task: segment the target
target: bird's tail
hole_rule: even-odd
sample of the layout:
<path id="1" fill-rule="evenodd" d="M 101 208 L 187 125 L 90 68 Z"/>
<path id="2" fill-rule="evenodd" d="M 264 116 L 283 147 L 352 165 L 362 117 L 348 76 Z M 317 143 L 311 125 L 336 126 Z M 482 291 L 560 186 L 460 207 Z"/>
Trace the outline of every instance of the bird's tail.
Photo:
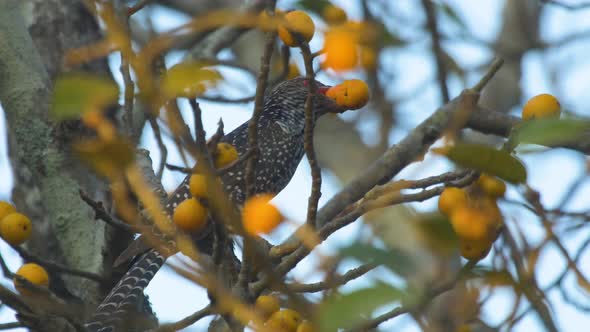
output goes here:
<path id="1" fill-rule="evenodd" d="M 142 300 L 143 292 L 153 277 L 164 264 L 166 257 L 157 252 L 155 249 L 151 249 L 142 255 L 132 266 L 111 291 L 98 307 L 90 319 L 85 325 L 88 332 L 100 332 L 123 331 L 122 326 L 128 325 L 134 323 L 128 321 L 131 308 L 138 305 L 136 304 Z"/>

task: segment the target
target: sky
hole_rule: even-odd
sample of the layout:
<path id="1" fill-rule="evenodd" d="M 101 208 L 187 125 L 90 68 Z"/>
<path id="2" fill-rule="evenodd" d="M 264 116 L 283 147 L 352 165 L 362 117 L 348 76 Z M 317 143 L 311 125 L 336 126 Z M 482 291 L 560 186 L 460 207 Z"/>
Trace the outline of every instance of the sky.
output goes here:
<path id="1" fill-rule="evenodd" d="M 579 115 L 590 116 L 586 100 L 590 68 L 590 63 L 583 57 L 585 44 L 579 43 L 562 49 L 545 52 L 529 52 L 523 63 L 524 76 L 521 83 L 525 100 L 537 94 L 546 92 L 555 94 L 566 108 Z M 542 202 L 549 207 L 554 206 L 568 189 L 584 172 L 584 158 L 578 154 L 562 150 L 554 150 L 547 152 L 521 155 L 527 166 L 531 186 L 542 193 Z M 163 268 L 146 289 L 155 311 L 162 322 L 178 320 L 206 305 L 206 295 L 203 290 L 177 276 L 167 268 Z M 413 91 L 434 76 L 434 64 L 432 56 L 426 51 L 428 43 L 418 43 L 407 49 L 388 52 L 382 60 L 383 65 L 390 66 L 396 74 L 395 87 L 403 86 L 406 92 Z M 492 41 L 499 28 L 499 17 L 503 1 L 489 0 L 472 1 L 462 0 L 445 1 L 457 11 L 470 30 L 482 39 Z M 306 206 L 312 180 L 305 159 L 287 188 L 273 200 L 290 221 L 299 225 L 305 218 Z M 403 129 L 392 132 L 390 139 L 392 145 L 441 105 L 437 87 L 433 81 L 415 97 L 400 105 L 398 113 Z M 552 6 L 544 15 L 542 38 L 551 40 L 590 28 L 590 9 L 574 13 Z M 215 130 L 218 119 L 222 116 L 227 133 L 248 119 L 253 105 L 226 105 L 202 102 L 204 127 L 211 133 Z M 564 304 L 558 293 L 554 292 L 549 296 L 555 300 L 554 318 L 563 331 L 583 331 L 590 323 L 590 316 L 579 312 Z M 420 8 L 417 1 L 399 0 L 396 4 L 400 16 L 415 24 L 393 22 L 392 26 L 403 36 L 414 36 L 421 22 L 415 20 Z M 9 200 L 12 184 L 11 173 L 7 160 L 4 117 L 0 117 L 0 200 Z M 485 63 L 491 55 L 488 50 L 462 45 L 445 45 L 461 65 L 469 67 Z M 563 265 L 563 260 L 553 248 L 543 251 L 538 268 L 538 280 L 541 285 L 549 284 Z M 412 165 L 398 175 L 397 179 L 417 178 L 444 172 L 451 166 L 440 157 L 427 156 L 426 167 Z M 490 302 L 484 309 L 484 317 L 491 322 L 499 322 L 510 309 L 512 299 L 506 290 L 495 290 Z M 334 253 L 338 247 L 346 245 L 360 231 L 360 221 L 338 232 L 319 248 L 320 252 L 326 254 Z M 532 215 L 508 204 L 502 204 L 505 215 L 527 224 L 527 236 L 540 239 L 542 232 Z M 155 12 L 154 22 L 162 31 L 177 26 L 181 19 L 167 11 Z M 320 206 L 336 193 L 341 186 L 330 174 L 324 173 Z M 417 331 L 417 327 L 406 316 L 383 325 L 383 329 L 407 332 Z M 590 201 L 590 185 L 585 185 L 568 207 L 573 210 L 588 208 Z M 531 331 L 540 330 L 535 315 L 529 315 L 515 327 L 515 331 Z M 19 258 L 0 241 L 0 250 L 12 269 L 16 270 L 21 263 Z M 146 129 L 142 145 L 149 149 L 153 160 L 158 160 L 159 156 L 152 133 Z M 166 172 L 162 181 L 167 189 L 172 189 L 182 180 L 183 174 Z M 312 257 L 301 262 L 297 276 L 308 276 L 318 261 Z M 346 9 L 349 16 L 359 18 L 360 12 L 354 1 L 333 1 Z M 268 238 L 275 243 L 286 237 L 293 229 L 294 225 L 284 225 Z M 375 138 L 371 135 L 376 124 L 368 120 L 359 129 L 364 139 L 368 142 Z M 567 241 L 568 249 L 576 249 L 588 235 L 587 230 Z M 464 88 L 460 80 L 450 78 L 450 94 L 456 96 Z M 436 200 L 432 199 L 412 206 L 419 210 L 426 211 L 436 208 Z M 0 314 L 0 323 L 14 320 L 13 315 L 4 309 Z M 117 56 L 110 59 L 116 79 L 120 81 Z M 171 148 L 169 163 L 180 164 L 180 159 Z M 319 49 L 322 40 L 318 37 L 311 42 L 312 51 Z M 184 331 L 203 331 L 204 323 L 189 328 Z M 518 194 L 514 188 L 509 188 L 508 198 L 517 198 Z M 289 8 L 290 1 L 279 1 L 279 8 Z M 346 77 L 362 78 L 361 73 L 349 73 Z M 11 281 L 3 280 L 2 285 L 11 286 Z M 555 72 L 555 68 L 565 68 L 564 72 Z M 468 83 L 473 83 L 478 77 L 473 76 Z M 586 266 L 583 270 L 590 275 L 590 269 Z M 320 80 L 334 80 L 321 76 Z M 563 66 L 567 63 L 576 64 L 571 66 Z M 395 90 L 402 96 L 404 91 Z M 489 263 L 489 258 L 481 263 Z"/>

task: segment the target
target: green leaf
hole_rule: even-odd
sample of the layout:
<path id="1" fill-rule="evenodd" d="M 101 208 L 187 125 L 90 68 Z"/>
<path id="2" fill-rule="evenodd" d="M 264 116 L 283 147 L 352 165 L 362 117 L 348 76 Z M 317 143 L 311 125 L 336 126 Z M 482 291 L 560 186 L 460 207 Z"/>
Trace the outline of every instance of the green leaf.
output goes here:
<path id="1" fill-rule="evenodd" d="M 514 132 L 513 135 L 516 143 L 526 143 L 550 146 L 573 141 L 586 131 L 590 131 L 590 121 L 577 119 L 537 119 L 523 122 Z"/>
<path id="2" fill-rule="evenodd" d="M 320 306 L 318 315 L 320 331 L 335 331 L 339 328 L 351 328 L 370 318 L 370 314 L 376 309 L 384 305 L 400 300 L 404 293 L 398 289 L 382 283 L 369 288 L 360 289 L 344 295 L 333 295 L 326 299 Z"/>
<path id="3" fill-rule="evenodd" d="M 92 110 L 101 109 L 118 101 L 119 89 L 116 83 L 112 80 L 105 77 L 84 73 L 74 73 L 58 77 L 55 83 L 52 106 L 50 113 L 53 118 L 57 120 L 64 120 L 77 118 L 83 113 Z"/>
<path id="4" fill-rule="evenodd" d="M 450 160 L 463 167 L 473 169 L 496 176 L 510 183 L 519 183 L 526 182 L 527 174 L 525 166 L 516 158 L 506 151 L 496 149 L 492 147 L 484 145 L 476 144 L 458 143 L 452 147 L 439 149 Z"/>
<path id="5" fill-rule="evenodd" d="M 296 5 L 299 7 L 309 11 L 314 12 L 321 16 L 321 15 L 323 11 L 326 6 L 331 5 L 330 1 L 326 0 L 300 0 Z"/>
<path id="6" fill-rule="evenodd" d="M 202 62 L 184 62 L 173 66 L 167 71 L 162 80 L 161 85 L 161 89 L 164 96 L 170 99 L 178 97 L 195 98 L 203 93 L 209 88 L 216 85 L 222 78 L 221 74 L 214 69 L 205 68 L 206 63 Z"/>
<path id="7" fill-rule="evenodd" d="M 396 273 L 402 276 L 407 276 L 415 271 L 415 265 L 410 257 L 399 250 L 395 249 L 381 249 L 365 244 L 359 243 L 355 243 L 340 250 L 340 255 L 346 257 L 354 258 L 365 263 L 373 263 L 384 266 Z"/>

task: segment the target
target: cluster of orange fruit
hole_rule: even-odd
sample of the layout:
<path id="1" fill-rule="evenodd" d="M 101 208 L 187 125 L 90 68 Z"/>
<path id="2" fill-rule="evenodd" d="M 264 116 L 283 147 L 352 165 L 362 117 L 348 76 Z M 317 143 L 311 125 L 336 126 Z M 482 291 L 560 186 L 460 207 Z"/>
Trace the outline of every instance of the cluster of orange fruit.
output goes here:
<path id="1" fill-rule="evenodd" d="M 22 244 L 30 238 L 32 231 L 32 225 L 30 219 L 23 214 L 19 213 L 13 205 L 7 202 L 0 201 L 0 235 L 4 241 L 15 246 Z M 29 263 L 21 266 L 15 274 L 25 279 L 35 285 L 47 287 L 49 283 L 49 277 L 44 268 L 37 264 L 33 263 Z M 14 281 L 15 288 L 23 295 L 28 295 L 29 293 L 25 286 L 15 278 Z"/>
<path id="2" fill-rule="evenodd" d="M 178 205 L 174 211 L 173 218 L 173 222 L 183 231 L 196 233 L 202 230 L 206 225 L 207 221 L 208 211 L 203 202 L 207 200 L 208 194 L 207 177 L 198 171 L 190 176 L 189 186 L 192 197 L 186 199 Z M 242 220 L 244 228 L 250 235 L 257 235 L 261 233 L 269 233 L 280 224 L 283 219 L 282 215 L 276 207 L 269 202 L 272 198 L 272 195 L 263 195 L 265 194 L 252 197 L 246 201 L 242 210 Z M 226 167 L 236 161 L 239 157 L 237 150 L 231 144 L 225 143 L 219 143 L 213 155 L 215 167 L 219 169 Z"/>
<path id="3" fill-rule="evenodd" d="M 363 22 L 349 21 L 346 12 L 341 8 L 330 4 L 324 7 L 321 15 L 329 26 L 325 34 L 325 38 L 323 50 L 325 57 L 322 63 L 322 68 L 330 68 L 336 71 L 350 70 L 360 66 L 368 70 L 375 69 L 377 57 L 374 45 L 377 37 L 376 31 L 370 24 Z M 313 38 L 316 28 L 313 20 L 306 12 L 299 10 L 291 11 L 287 13 L 277 10 L 276 14 L 281 20 L 277 28 L 278 36 L 285 45 L 292 47 L 300 47 L 302 42 L 309 42 Z M 271 27 L 270 19 L 267 13 L 263 12 L 259 18 L 261 27 Z"/>
<path id="4" fill-rule="evenodd" d="M 482 174 L 474 184 L 465 190 L 460 188 L 452 187 L 445 188 L 439 198 L 438 207 L 441 212 L 447 216 L 459 240 L 459 246 L 461 254 L 464 258 L 471 260 L 478 260 L 484 258 L 489 252 L 493 243 L 498 236 L 503 225 L 503 218 L 497 203 L 497 199 L 504 196 L 506 189 L 505 183 L 496 177 Z"/>
<path id="5" fill-rule="evenodd" d="M 297 311 L 290 309 L 280 308 L 280 301 L 276 296 L 270 295 L 263 295 L 258 297 L 255 303 L 255 309 L 261 317 L 265 319 L 264 328 L 260 330 L 269 331 L 294 332 L 312 332 L 316 330 L 310 322 L 304 319 Z"/>

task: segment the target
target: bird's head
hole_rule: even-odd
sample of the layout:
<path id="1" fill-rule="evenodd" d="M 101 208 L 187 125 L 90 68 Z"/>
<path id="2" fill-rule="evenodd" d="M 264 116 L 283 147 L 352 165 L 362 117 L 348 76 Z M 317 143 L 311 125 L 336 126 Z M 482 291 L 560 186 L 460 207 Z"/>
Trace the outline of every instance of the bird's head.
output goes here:
<path id="1" fill-rule="evenodd" d="M 276 106 L 283 112 L 292 112 L 304 117 L 305 111 L 305 103 L 308 95 L 310 81 L 304 77 L 299 77 L 285 81 L 277 85 L 271 92 L 266 101 L 267 106 L 271 105 Z M 341 113 L 347 110 L 338 105 L 331 99 L 326 96 L 326 92 L 330 87 L 316 80 L 315 85 L 316 93 L 314 99 L 314 110 L 316 118 L 327 113 Z"/>

